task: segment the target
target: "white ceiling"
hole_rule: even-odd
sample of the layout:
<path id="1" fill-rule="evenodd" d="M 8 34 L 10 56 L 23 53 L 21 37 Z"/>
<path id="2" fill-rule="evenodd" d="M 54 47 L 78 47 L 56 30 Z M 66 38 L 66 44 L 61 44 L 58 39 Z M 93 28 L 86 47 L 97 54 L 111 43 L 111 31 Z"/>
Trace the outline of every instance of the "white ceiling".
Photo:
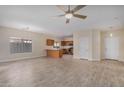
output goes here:
<path id="1" fill-rule="evenodd" d="M 123 27 L 124 25 L 124 6 L 114 6 L 112 5 L 108 6 L 102 5 L 99 6 L 89 5 L 77 12 L 78 13 L 85 15 L 87 15 L 87 19 L 83 20 L 75 18 L 72 18 L 70 23 L 69 24 L 65 24 L 65 17 L 59 18 L 52 17 L 61 14 L 63 14 L 64 13 L 55 6 L 49 5 L 48 6 L 44 5 L 34 5 L 30 6 L 0 6 L 0 25 L 3 26 L 12 27 L 14 28 L 26 30 L 39 32 L 52 34 L 60 37 L 73 35 L 71 34 L 75 31 L 77 31 L 87 29 L 104 28 L 108 28 L 112 27 L 113 29 L 116 28 Z M 72 8 L 74 7 L 76 6 L 72 6 Z"/>

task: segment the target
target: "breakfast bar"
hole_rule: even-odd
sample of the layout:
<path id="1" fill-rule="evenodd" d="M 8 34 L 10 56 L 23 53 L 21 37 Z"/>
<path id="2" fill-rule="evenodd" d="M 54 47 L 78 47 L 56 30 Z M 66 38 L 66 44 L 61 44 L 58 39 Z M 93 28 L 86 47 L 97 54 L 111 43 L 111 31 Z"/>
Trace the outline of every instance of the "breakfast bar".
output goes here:
<path id="1" fill-rule="evenodd" d="M 60 49 L 49 49 L 45 50 L 47 51 L 47 57 L 57 58 L 61 58 L 63 55 L 63 51 Z"/>

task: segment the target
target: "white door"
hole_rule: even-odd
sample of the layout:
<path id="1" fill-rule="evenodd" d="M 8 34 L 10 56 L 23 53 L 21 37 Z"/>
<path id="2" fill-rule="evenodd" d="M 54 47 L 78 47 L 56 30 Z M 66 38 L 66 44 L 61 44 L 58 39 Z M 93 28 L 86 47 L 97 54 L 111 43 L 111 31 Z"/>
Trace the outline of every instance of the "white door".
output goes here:
<path id="1" fill-rule="evenodd" d="M 111 38 L 106 38 L 105 41 L 105 58 L 108 59 L 114 59 L 118 60 L 119 48 L 119 39 L 118 38 L 110 37 Z"/>
<path id="2" fill-rule="evenodd" d="M 78 54 L 80 54 L 80 58 L 84 59 L 88 59 L 88 49 L 89 45 L 88 38 L 86 37 L 81 37 L 79 40 L 79 49 L 80 53 Z"/>

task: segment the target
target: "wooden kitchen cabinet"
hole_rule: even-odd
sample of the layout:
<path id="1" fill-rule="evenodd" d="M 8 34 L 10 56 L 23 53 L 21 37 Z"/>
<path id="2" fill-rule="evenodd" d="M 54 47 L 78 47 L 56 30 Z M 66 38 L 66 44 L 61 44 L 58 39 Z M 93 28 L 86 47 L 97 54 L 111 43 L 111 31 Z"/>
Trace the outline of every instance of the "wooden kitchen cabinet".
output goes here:
<path id="1" fill-rule="evenodd" d="M 61 45 L 64 46 L 72 46 L 73 45 L 73 41 L 61 41 Z"/>
<path id="2" fill-rule="evenodd" d="M 46 44 L 47 42 L 47 46 L 53 46 L 54 44 L 54 40 L 50 39 L 47 39 Z"/>

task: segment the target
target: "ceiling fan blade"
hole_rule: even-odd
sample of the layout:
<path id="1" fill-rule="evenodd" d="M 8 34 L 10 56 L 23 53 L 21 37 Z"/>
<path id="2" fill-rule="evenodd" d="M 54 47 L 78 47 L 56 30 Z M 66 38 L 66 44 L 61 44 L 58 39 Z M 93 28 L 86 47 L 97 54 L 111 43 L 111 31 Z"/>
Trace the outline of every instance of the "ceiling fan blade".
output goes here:
<path id="1" fill-rule="evenodd" d="M 66 15 L 64 14 L 60 14 L 62 15 L 58 15 L 55 17 L 62 17 Z"/>
<path id="2" fill-rule="evenodd" d="M 54 18 L 64 17 L 66 15 L 64 14 L 60 14 L 62 15 L 52 16 Z"/>
<path id="3" fill-rule="evenodd" d="M 64 12 L 66 12 L 66 11 L 63 5 L 57 5 L 58 8 Z"/>
<path id="4" fill-rule="evenodd" d="M 87 5 L 79 5 L 77 6 L 71 11 L 76 12 L 80 10 L 80 9 L 86 6 Z"/>
<path id="5" fill-rule="evenodd" d="M 86 16 L 77 14 L 73 14 L 73 16 L 79 18 L 84 19 L 88 17 Z"/>
<path id="6" fill-rule="evenodd" d="M 70 21 L 70 19 L 66 19 L 66 23 L 67 25 Z"/>
<path id="7" fill-rule="evenodd" d="M 68 5 L 68 12 L 70 12 L 70 5 Z"/>

